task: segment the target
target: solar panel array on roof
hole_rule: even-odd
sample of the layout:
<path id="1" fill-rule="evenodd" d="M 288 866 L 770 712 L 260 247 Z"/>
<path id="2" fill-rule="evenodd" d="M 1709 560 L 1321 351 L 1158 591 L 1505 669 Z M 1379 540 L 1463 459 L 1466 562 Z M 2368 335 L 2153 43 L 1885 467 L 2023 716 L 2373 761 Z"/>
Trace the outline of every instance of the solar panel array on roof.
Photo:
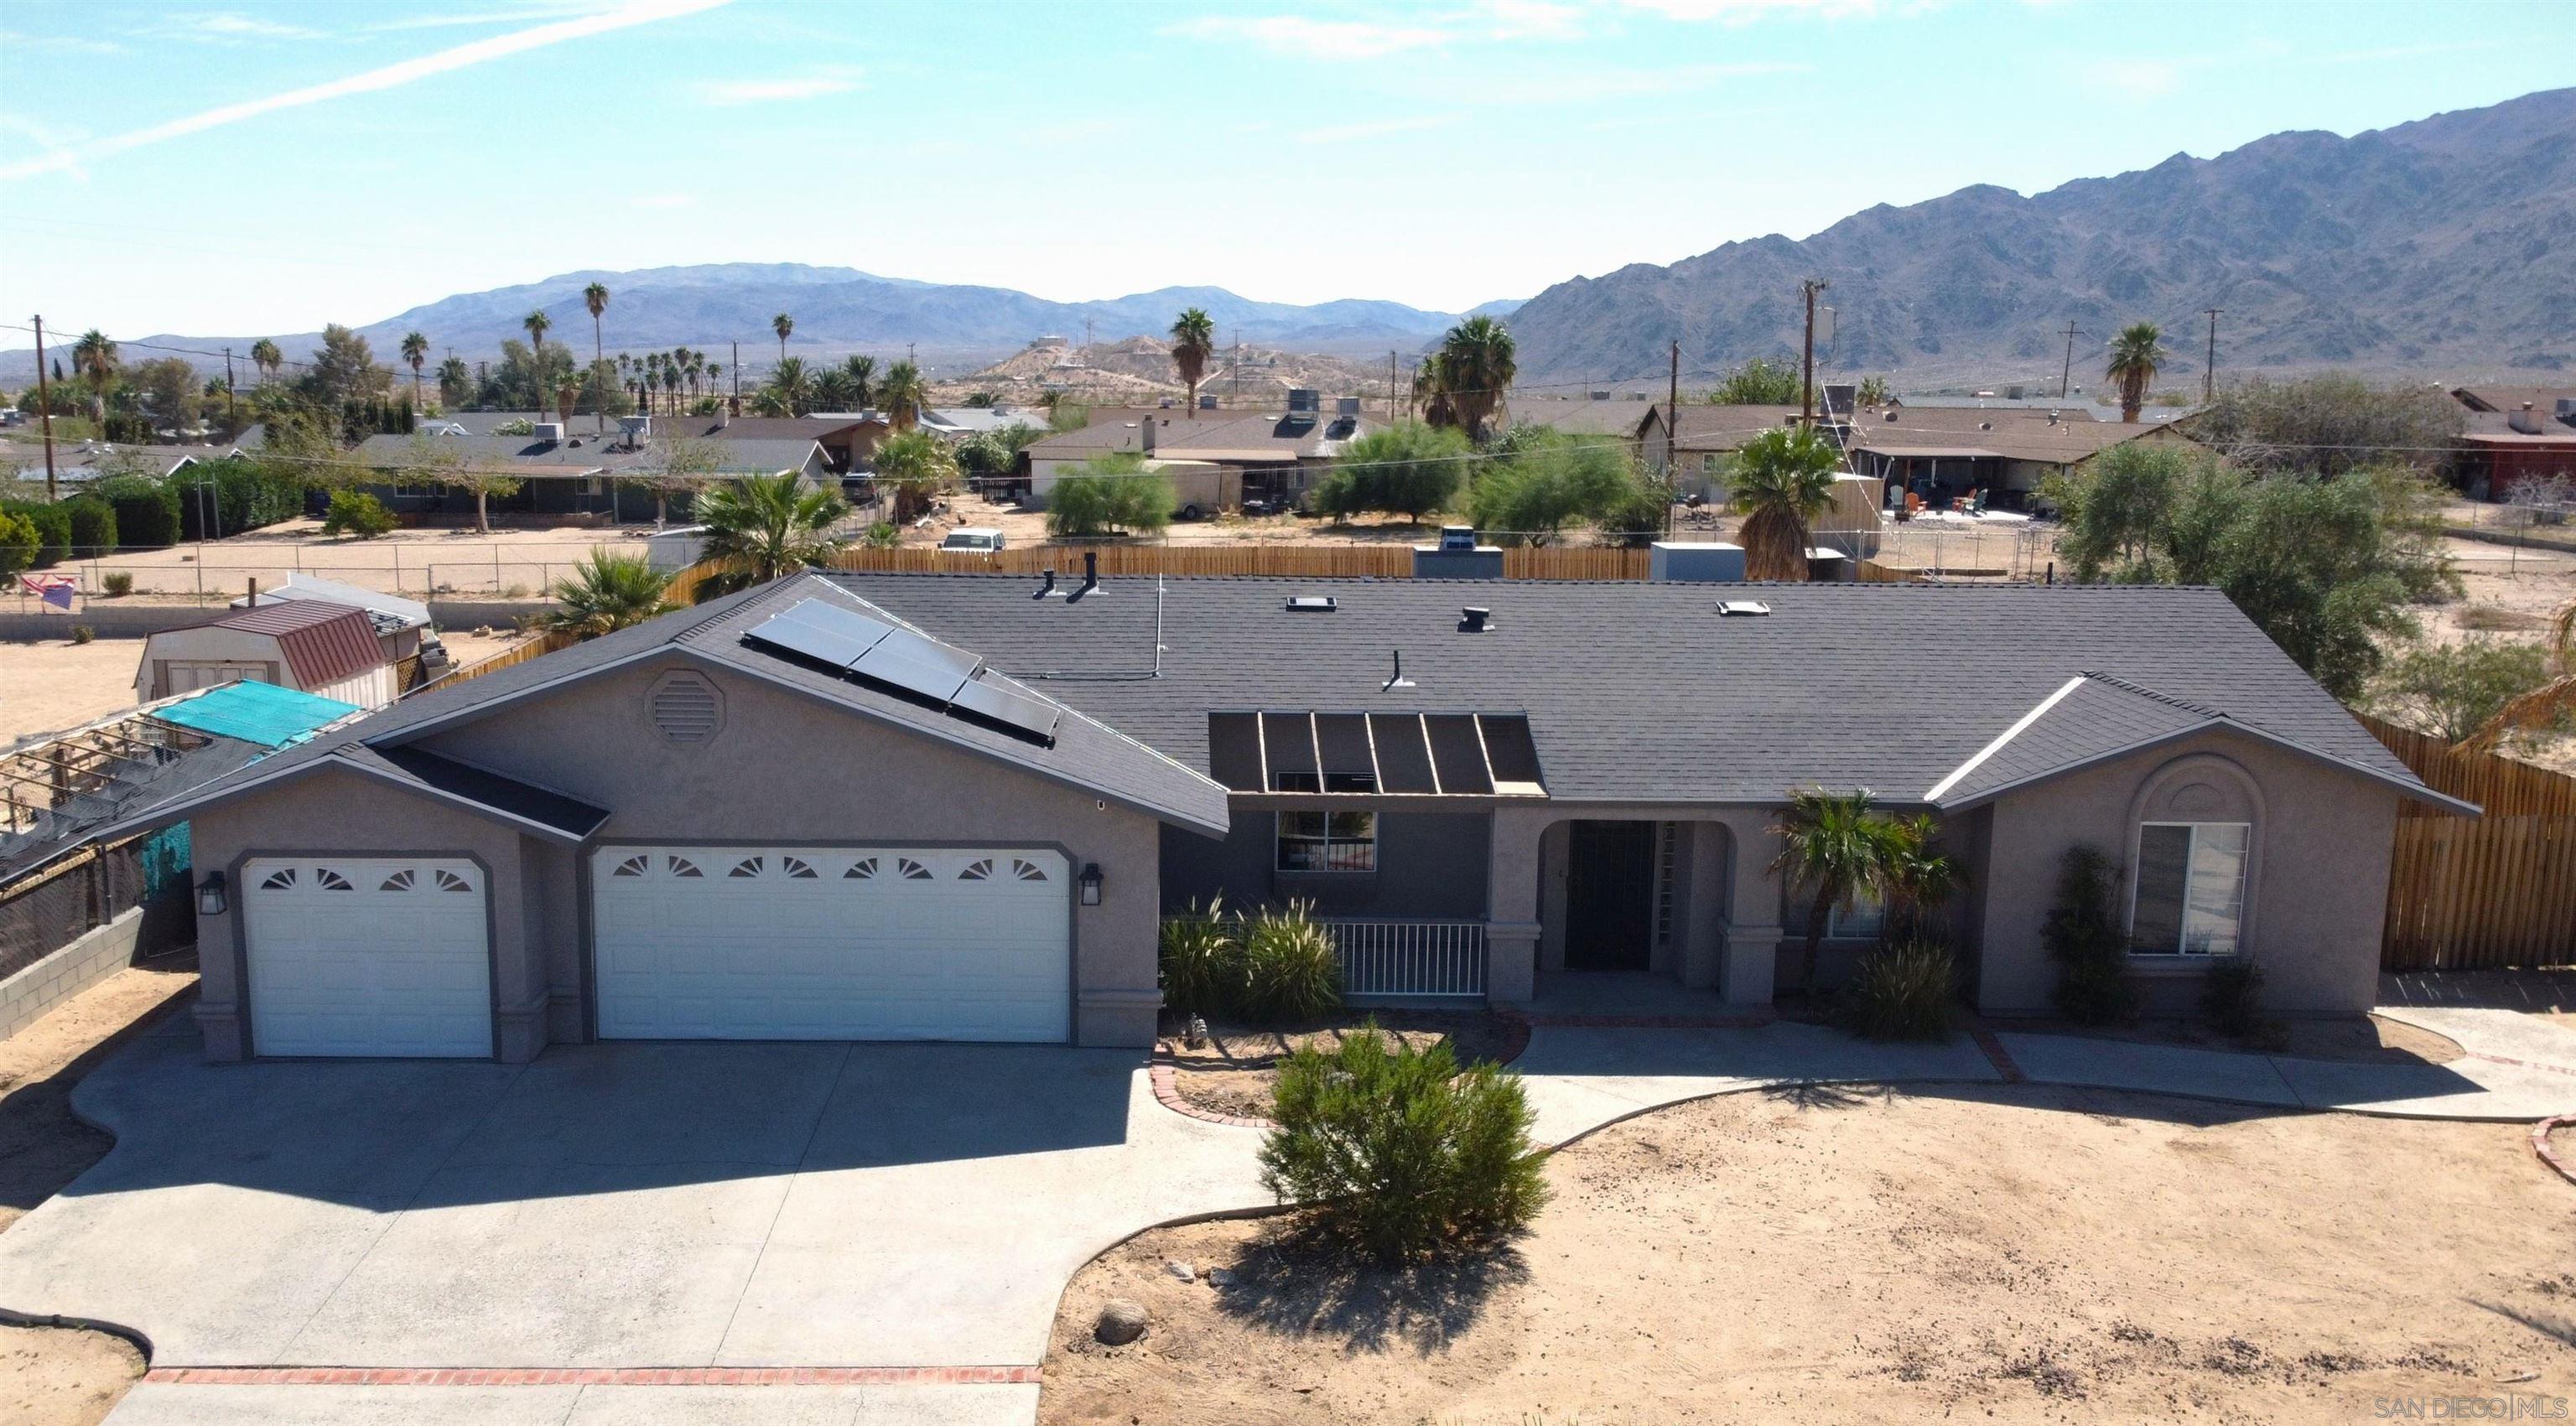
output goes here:
<path id="1" fill-rule="evenodd" d="M 983 660 L 973 653 L 824 600 L 807 598 L 743 634 L 744 640 L 824 665 L 910 699 L 925 702 L 952 715 L 1051 747 L 1062 708 L 1049 700 L 1002 682 L 984 680 Z"/>

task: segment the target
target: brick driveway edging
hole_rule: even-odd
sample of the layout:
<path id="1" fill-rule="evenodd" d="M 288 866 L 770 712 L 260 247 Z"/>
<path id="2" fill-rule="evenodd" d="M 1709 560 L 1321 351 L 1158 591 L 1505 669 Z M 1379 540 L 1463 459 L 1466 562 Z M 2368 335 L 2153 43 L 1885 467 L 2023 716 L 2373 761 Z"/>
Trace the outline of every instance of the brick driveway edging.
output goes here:
<path id="1" fill-rule="evenodd" d="M 2555 1116 L 2539 1121 L 2531 1131 L 2531 1142 L 2534 1150 L 2540 1159 L 2572 1183 L 2576 1183 L 2576 1166 L 2558 1152 L 2552 1142 L 2553 1135 L 2560 1130 L 2576 1131 L 2576 1114 Z"/>

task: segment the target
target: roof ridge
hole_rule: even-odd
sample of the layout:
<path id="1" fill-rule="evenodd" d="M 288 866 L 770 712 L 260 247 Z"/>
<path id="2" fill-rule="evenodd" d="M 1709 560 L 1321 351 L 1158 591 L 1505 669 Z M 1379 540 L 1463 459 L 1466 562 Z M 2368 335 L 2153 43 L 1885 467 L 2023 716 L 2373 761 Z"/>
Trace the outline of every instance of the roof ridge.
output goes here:
<path id="1" fill-rule="evenodd" d="M 2097 670 L 2084 670 L 2084 677 L 2124 691 L 2208 717 L 2233 720 L 2232 716 L 2223 709 L 2182 698 L 2124 678 Z"/>

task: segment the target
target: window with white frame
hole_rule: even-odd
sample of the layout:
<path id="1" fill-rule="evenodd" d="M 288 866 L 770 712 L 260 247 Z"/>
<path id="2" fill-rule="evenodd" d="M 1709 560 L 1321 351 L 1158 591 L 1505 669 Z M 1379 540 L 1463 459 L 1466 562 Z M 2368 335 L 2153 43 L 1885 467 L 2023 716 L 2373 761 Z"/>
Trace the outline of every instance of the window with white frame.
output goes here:
<path id="1" fill-rule="evenodd" d="M 2240 822 L 2148 822 L 2140 826 L 2130 934 L 2132 955 L 2228 956 L 2239 952 L 2251 824 Z"/>
<path id="2" fill-rule="evenodd" d="M 1278 812 L 1276 831 L 1276 867 L 1282 872 L 1372 872 L 1377 869 L 1374 812 L 1305 810 Z"/>
<path id="3" fill-rule="evenodd" d="M 1880 935 L 1884 925 L 1884 906 L 1879 896 L 1870 887 L 1853 888 L 1848 903 L 1837 902 L 1828 906 L 1825 939 L 1871 939 Z M 1804 936 L 1811 918 L 1814 892 L 1812 888 L 1792 885 L 1784 897 L 1783 930 L 1794 937 Z"/>

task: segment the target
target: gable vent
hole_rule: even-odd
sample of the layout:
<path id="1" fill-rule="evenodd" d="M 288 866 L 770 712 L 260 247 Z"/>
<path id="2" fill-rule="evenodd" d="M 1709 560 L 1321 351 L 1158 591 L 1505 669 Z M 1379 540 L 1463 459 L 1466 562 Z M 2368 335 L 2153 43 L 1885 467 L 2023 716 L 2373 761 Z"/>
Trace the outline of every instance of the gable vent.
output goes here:
<path id="1" fill-rule="evenodd" d="M 719 692 L 704 677 L 693 672 L 675 671 L 656 681 L 648 695 L 648 714 L 653 727 L 665 740 L 675 744 L 698 744 L 713 737 L 721 723 L 722 707 Z"/>

